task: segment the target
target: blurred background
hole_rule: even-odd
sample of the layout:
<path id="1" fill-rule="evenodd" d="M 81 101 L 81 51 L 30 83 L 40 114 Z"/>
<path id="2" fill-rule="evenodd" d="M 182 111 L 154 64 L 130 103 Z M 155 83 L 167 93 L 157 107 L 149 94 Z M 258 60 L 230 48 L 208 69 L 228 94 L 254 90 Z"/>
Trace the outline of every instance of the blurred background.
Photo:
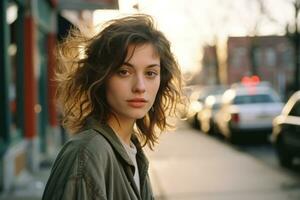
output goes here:
<path id="1" fill-rule="evenodd" d="M 58 151 L 68 138 L 68 134 L 60 126 L 60 116 L 55 100 L 55 85 L 53 81 L 56 62 L 53 54 L 56 44 L 64 38 L 72 26 L 82 29 L 86 27 L 97 27 L 106 20 L 134 13 L 145 13 L 153 16 L 159 29 L 166 34 L 172 44 L 172 49 L 181 67 L 185 83 L 184 93 L 189 99 L 187 110 L 178 109 L 181 120 L 175 120 L 177 129 L 167 136 L 163 136 L 157 150 L 148 154 L 152 163 L 151 174 L 156 199 L 300 199 L 300 169 L 299 165 L 300 147 L 300 92 L 300 49 L 300 0 L 111 0 L 1 0 L 0 5 L 0 169 L 0 199 L 39 199 L 49 175 L 51 166 Z M 214 175 L 230 180 L 221 184 Z M 202 163 L 211 163 L 206 167 Z M 224 166 L 228 167 L 224 174 Z M 250 170 L 239 171 L 241 168 Z M 217 158 L 212 162 L 211 157 Z"/>

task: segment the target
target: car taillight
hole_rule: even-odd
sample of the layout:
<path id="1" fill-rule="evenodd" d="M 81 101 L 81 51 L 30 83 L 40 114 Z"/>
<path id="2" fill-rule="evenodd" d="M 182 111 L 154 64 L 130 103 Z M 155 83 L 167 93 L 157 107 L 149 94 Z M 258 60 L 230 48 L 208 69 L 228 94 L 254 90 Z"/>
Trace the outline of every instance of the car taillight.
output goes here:
<path id="1" fill-rule="evenodd" d="M 237 123 L 238 123 L 240 119 L 239 118 L 239 114 L 237 113 L 232 113 L 231 116 L 231 121 Z"/>

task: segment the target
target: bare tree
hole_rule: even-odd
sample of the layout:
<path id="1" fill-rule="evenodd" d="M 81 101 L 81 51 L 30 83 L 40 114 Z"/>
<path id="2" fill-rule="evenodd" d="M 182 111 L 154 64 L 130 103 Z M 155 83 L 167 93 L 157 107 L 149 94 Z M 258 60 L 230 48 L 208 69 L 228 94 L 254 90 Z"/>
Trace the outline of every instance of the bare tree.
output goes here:
<path id="1" fill-rule="evenodd" d="M 209 12 L 206 17 L 206 20 L 209 25 L 210 36 L 208 37 L 206 43 L 204 44 L 211 46 L 215 46 L 215 54 L 216 59 L 213 67 L 214 67 L 215 73 L 215 84 L 219 84 L 221 83 L 220 76 L 220 65 L 218 57 L 217 48 L 218 43 L 220 39 L 220 33 L 227 33 L 230 21 L 229 13 L 233 8 L 232 1 L 214 0 L 215 4 L 218 5 L 218 13 L 215 9 L 214 12 Z M 190 23 L 196 28 L 202 29 L 202 25 L 199 21 L 199 14 L 192 11 L 196 8 L 190 6 L 192 3 L 189 4 L 185 4 L 185 13 L 189 18 Z M 219 25 L 222 24 L 222 26 Z"/>
<path id="2" fill-rule="evenodd" d="M 257 37 L 259 34 L 260 29 L 262 21 L 266 20 L 270 23 L 277 23 L 277 20 L 272 16 L 271 12 L 267 9 L 266 2 L 267 1 L 261 0 L 257 0 L 253 2 L 257 5 L 258 13 L 255 18 L 254 20 L 254 24 L 252 26 L 248 27 L 248 31 L 250 35 L 249 42 L 249 55 L 251 67 L 251 71 L 252 75 L 259 75 L 257 59 L 255 57 L 256 51 L 257 51 L 259 47 L 259 43 L 257 39 Z"/>

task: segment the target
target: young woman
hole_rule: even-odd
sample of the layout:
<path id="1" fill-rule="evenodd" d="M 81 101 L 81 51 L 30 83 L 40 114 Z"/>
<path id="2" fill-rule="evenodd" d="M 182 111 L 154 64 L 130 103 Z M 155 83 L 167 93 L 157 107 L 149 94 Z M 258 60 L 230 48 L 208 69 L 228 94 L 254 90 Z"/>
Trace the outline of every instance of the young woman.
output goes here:
<path id="1" fill-rule="evenodd" d="M 154 131 L 163 131 L 168 125 L 165 117 L 175 112 L 176 103 L 180 101 L 181 74 L 178 66 L 170 49 L 170 43 L 163 34 L 154 27 L 152 17 L 145 15 L 134 15 L 110 21 L 105 25 L 101 32 L 91 38 L 85 37 L 74 29 L 59 47 L 58 55 L 59 67 L 57 71 L 58 91 L 58 99 L 63 109 L 63 124 L 69 131 L 75 133 L 72 137 L 64 146 L 57 157 L 53 167 L 43 195 L 43 199 L 74 199 L 83 200 L 88 199 L 111 200 L 147 200 L 154 199 L 148 175 L 148 162 L 141 147 L 148 145 L 151 149 L 158 138 Z"/>

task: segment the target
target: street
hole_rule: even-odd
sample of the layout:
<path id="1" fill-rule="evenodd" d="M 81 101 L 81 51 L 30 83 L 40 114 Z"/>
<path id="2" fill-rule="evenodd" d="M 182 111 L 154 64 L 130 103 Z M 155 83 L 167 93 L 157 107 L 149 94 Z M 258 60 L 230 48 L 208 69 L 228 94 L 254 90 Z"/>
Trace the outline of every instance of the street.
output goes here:
<path id="1" fill-rule="evenodd" d="M 69 133 L 83 130 L 94 115 L 102 121 L 111 120 L 112 112 L 123 129 L 117 134 L 128 141 L 132 130 L 123 126 L 123 119 L 138 120 L 138 131 L 145 134 L 146 142 L 152 143 L 154 126 L 164 127 L 165 117 L 171 116 L 173 110 L 186 121 L 176 120 L 176 130 L 166 131 L 161 135 L 153 151 L 145 147 L 150 162 L 149 174 L 156 199 L 161 200 L 258 200 L 300 200 L 300 0 L 254 1 L 222 0 L 200 1 L 168 0 L 161 1 L 117 0 L 0 0 L 0 30 L 0 86 L 0 200 L 37 200 L 41 198 L 53 164 L 63 145 L 69 138 Z M 239 134 L 247 132 L 251 137 L 259 132 L 272 133 L 272 142 L 254 144 Z M 138 116 L 130 114 L 141 109 Z M 240 145 L 239 136 L 246 143 Z M 199 129 L 193 128 L 190 123 Z"/>
<path id="2" fill-rule="evenodd" d="M 184 123 L 180 123 L 179 128 L 174 132 L 170 132 L 162 135 L 160 142 L 156 147 L 155 152 L 148 151 L 148 155 L 151 163 L 150 170 L 150 175 L 156 196 L 156 199 L 169 200 L 194 200 L 198 199 L 213 200 L 238 200 L 242 199 L 269 200 L 293 200 L 300 199 L 300 177 L 299 173 L 280 168 L 276 162 L 271 150 L 260 157 L 258 151 L 254 151 L 255 147 L 248 146 L 246 147 L 233 146 L 227 143 L 205 135 L 200 133 L 198 130 L 194 130 Z M 264 158 L 268 158 L 271 154 L 271 158 L 266 162 Z M 268 147 L 262 147 L 263 149 Z"/>
<path id="3" fill-rule="evenodd" d="M 240 151 L 247 153 L 272 168 L 276 168 L 279 170 L 289 174 L 292 176 L 296 176 L 300 177 L 300 164 L 299 159 L 296 159 L 295 165 L 288 169 L 280 166 L 279 163 L 274 147 L 269 143 L 265 143 L 261 144 L 257 144 L 237 146 L 233 147 Z"/>
<path id="4" fill-rule="evenodd" d="M 160 136 L 159 144 L 156 145 L 153 151 L 145 149 L 150 161 L 150 167 L 149 174 L 151 179 L 156 200 L 246 200 L 300 200 L 300 169 L 298 165 L 293 170 L 281 168 L 278 164 L 273 149 L 269 144 L 251 145 L 232 145 L 222 140 L 204 134 L 197 130 L 192 128 L 185 122 L 179 122 L 175 131 L 164 133 Z M 0 195 L 0 200 L 29 200 L 40 199 L 47 179 L 50 171 L 50 165 L 37 174 L 26 174 L 21 178 L 18 186 L 10 193 Z"/>

